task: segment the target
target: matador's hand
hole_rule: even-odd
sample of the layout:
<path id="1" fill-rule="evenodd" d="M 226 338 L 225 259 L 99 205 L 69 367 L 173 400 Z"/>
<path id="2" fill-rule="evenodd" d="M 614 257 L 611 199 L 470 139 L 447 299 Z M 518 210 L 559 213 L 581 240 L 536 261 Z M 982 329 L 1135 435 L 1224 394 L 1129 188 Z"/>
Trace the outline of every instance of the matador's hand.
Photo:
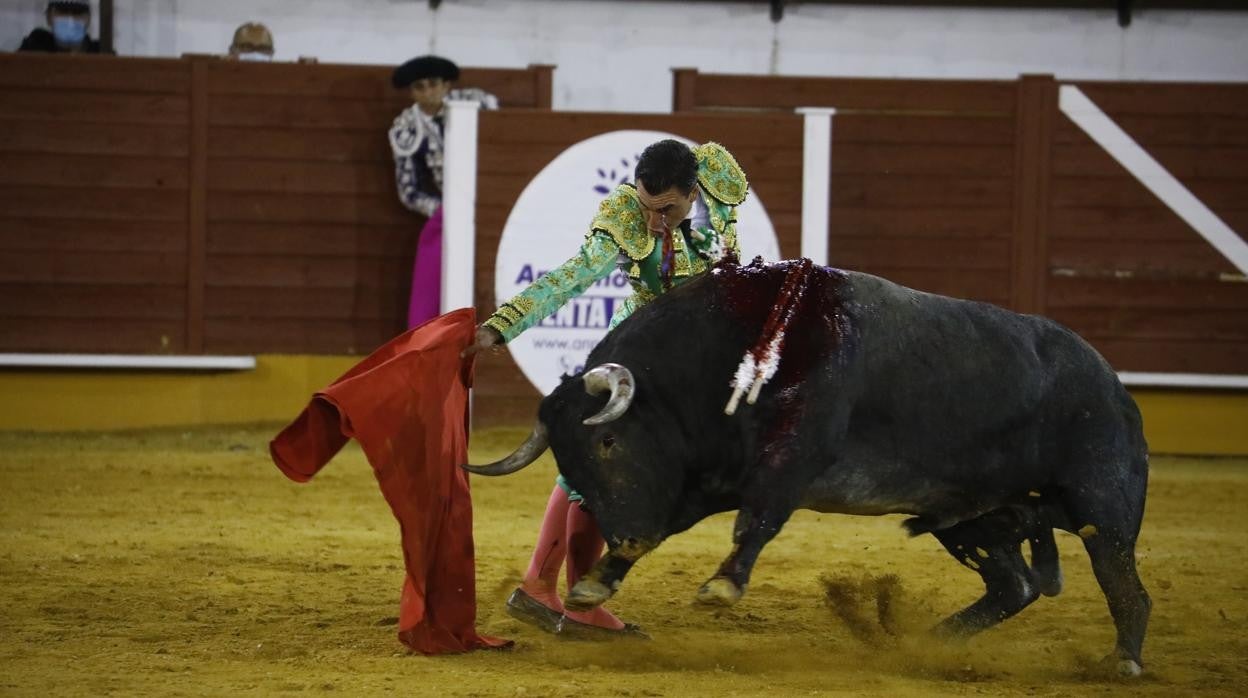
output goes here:
<path id="1" fill-rule="evenodd" d="M 467 359 L 472 357 L 480 351 L 486 350 L 503 344 L 503 339 L 500 333 L 496 329 L 482 325 L 477 328 L 473 344 L 470 345 L 461 352 L 461 358 Z"/>

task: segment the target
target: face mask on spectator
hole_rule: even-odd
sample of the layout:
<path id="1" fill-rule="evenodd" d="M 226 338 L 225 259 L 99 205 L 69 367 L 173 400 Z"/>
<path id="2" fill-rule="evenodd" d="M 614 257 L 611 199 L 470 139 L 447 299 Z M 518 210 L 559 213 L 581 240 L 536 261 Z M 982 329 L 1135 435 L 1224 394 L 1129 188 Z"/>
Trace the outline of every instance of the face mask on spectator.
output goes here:
<path id="1" fill-rule="evenodd" d="M 52 19 L 52 32 L 57 42 L 64 45 L 71 45 L 83 43 L 86 35 L 86 21 L 73 17 L 58 16 Z"/>
<path id="2" fill-rule="evenodd" d="M 268 54 L 257 52 L 242 52 L 237 54 L 238 59 L 242 61 L 267 62 L 271 62 L 272 56 Z"/>

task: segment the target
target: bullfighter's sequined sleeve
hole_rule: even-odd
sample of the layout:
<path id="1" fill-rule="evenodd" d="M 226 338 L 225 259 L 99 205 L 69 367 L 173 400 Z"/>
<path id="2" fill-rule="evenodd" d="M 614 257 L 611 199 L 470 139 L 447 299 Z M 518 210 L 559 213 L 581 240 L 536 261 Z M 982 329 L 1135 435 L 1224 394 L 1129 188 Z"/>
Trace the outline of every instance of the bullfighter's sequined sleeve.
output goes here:
<path id="1" fill-rule="evenodd" d="M 620 248 L 607 234 L 595 232 L 588 236 L 576 255 L 540 277 L 513 298 L 503 304 L 483 323 L 499 332 L 508 343 L 521 333 L 555 312 L 569 300 L 581 294 L 593 284 L 609 275 L 616 267 Z"/>

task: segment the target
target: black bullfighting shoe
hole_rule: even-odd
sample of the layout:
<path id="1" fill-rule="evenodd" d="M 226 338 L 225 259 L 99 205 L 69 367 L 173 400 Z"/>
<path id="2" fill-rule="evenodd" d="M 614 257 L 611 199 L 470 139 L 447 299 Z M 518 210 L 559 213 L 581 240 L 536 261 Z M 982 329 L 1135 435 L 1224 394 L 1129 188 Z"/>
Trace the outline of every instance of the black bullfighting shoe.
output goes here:
<path id="1" fill-rule="evenodd" d="M 558 622 L 555 634 L 563 638 L 575 640 L 592 640 L 596 641 L 618 639 L 652 639 L 639 626 L 626 622 L 623 628 L 615 630 L 584 623 L 562 616 Z"/>
<path id="2" fill-rule="evenodd" d="M 556 633 L 558 624 L 562 618 L 562 614 L 541 604 L 522 589 L 516 588 L 506 602 L 507 613 L 512 617 L 551 633 Z"/>

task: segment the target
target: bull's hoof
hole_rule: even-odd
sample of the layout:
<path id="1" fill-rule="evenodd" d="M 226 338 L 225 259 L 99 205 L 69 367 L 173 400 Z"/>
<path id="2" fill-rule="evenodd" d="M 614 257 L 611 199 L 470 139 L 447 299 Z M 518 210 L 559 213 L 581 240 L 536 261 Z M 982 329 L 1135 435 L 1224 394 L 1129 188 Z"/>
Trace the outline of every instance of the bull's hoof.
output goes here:
<path id="1" fill-rule="evenodd" d="M 1119 676 L 1125 678 L 1138 678 L 1142 673 L 1142 668 L 1140 664 L 1133 659 L 1114 658 L 1110 661 L 1116 661 L 1116 669 Z"/>
<path id="2" fill-rule="evenodd" d="M 1140 664 L 1133 659 L 1124 657 L 1115 652 L 1103 658 L 1100 664 L 1102 670 L 1108 673 L 1115 673 L 1122 678 L 1132 679 L 1141 676 L 1142 672 L 1142 668 Z"/>
<path id="3" fill-rule="evenodd" d="M 730 580 L 724 577 L 715 577 L 706 582 L 697 592 L 697 601 L 703 604 L 723 606 L 732 606 L 743 596 L 743 590 Z"/>
<path id="4" fill-rule="evenodd" d="M 569 592 L 564 601 L 565 608 L 574 611 L 588 611 L 600 605 L 609 599 L 613 593 L 605 584 L 589 579 L 581 579 Z"/>

